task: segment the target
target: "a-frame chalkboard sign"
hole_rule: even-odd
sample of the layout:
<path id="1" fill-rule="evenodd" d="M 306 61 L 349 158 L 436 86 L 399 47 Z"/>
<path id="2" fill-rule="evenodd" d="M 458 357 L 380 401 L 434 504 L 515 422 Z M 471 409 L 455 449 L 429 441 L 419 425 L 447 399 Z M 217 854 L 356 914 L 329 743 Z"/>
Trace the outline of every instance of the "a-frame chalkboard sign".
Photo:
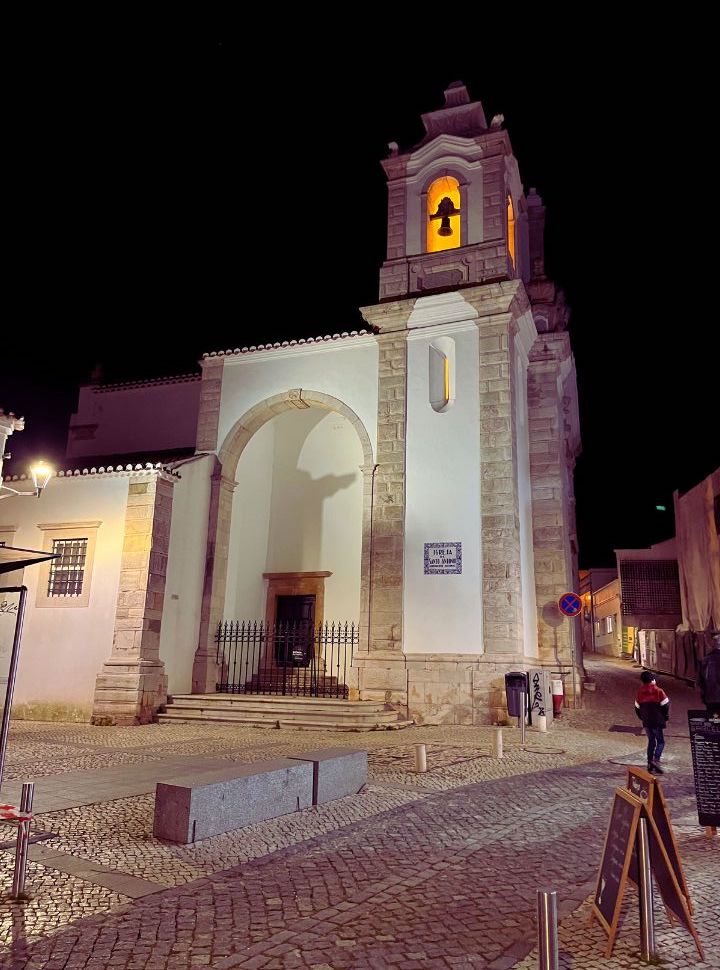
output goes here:
<path id="1" fill-rule="evenodd" d="M 675 837 L 661 783 L 656 777 L 639 767 L 629 766 L 626 787 L 631 793 L 646 803 L 647 811 L 655 823 L 675 874 L 678 883 L 686 899 L 689 912 L 694 913 L 677 843 Z"/>
<path id="2" fill-rule="evenodd" d="M 611 956 L 618 927 L 623 897 L 628 878 L 629 869 L 636 838 L 639 819 L 643 808 L 643 801 L 623 789 L 616 789 L 612 810 L 605 841 L 591 913 L 600 923 L 609 936 L 605 954 L 607 958 Z"/>
<path id="3" fill-rule="evenodd" d="M 702 947 L 693 924 L 686 897 L 680 884 L 658 828 L 647 803 L 624 789 L 616 789 L 590 916 L 598 920 L 609 936 L 605 954 L 607 958 L 611 956 L 618 928 L 623 898 L 628 881 L 638 882 L 636 845 L 639 821 L 643 816 L 647 821 L 653 875 L 670 920 L 674 918 L 688 929 L 693 937 L 701 960 L 705 959 Z"/>

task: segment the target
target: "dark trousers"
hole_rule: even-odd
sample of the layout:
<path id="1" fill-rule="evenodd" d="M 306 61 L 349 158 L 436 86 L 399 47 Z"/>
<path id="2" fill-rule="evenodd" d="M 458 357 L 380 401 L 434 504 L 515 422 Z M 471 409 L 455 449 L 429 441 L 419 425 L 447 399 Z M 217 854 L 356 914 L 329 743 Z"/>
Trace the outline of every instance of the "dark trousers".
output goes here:
<path id="1" fill-rule="evenodd" d="M 708 718 L 715 714 L 720 714 L 720 702 L 706 702 L 706 711 Z"/>
<path id="2" fill-rule="evenodd" d="M 647 755 L 648 764 L 659 761 L 662 755 L 665 744 L 663 727 L 656 727 L 644 726 L 645 732 L 648 738 Z"/>

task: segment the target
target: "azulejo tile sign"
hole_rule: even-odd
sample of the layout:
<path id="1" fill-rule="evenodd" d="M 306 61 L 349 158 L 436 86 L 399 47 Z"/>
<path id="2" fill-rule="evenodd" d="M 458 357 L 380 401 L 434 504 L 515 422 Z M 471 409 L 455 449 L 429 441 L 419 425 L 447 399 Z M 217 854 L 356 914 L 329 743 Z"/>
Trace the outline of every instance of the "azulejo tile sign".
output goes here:
<path id="1" fill-rule="evenodd" d="M 424 544 L 424 573 L 428 575 L 449 574 L 462 574 L 462 542 L 430 542 Z"/>

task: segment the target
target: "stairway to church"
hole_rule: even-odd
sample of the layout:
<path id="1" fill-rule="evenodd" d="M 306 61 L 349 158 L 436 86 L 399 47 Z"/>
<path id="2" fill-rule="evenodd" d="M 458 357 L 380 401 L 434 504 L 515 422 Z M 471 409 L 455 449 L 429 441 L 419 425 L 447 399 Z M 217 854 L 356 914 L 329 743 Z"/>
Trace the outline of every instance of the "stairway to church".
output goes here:
<path id="1" fill-rule="evenodd" d="M 348 700 L 348 687 L 339 683 L 337 677 L 317 673 L 308 669 L 291 669 L 289 673 L 280 668 L 272 668 L 255 674 L 246 684 L 248 694 L 261 694 L 283 695 L 283 685 L 287 683 L 287 693 L 296 696 L 306 696 L 310 699 L 328 698 Z"/>
<path id="2" fill-rule="evenodd" d="M 157 716 L 161 723 L 219 722 L 234 723 L 258 727 L 359 732 L 377 730 L 396 730 L 412 726 L 414 722 L 406 719 L 385 704 L 366 701 L 353 701 L 335 698 L 218 693 L 213 694 L 177 695 L 169 696 L 165 711 Z"/>

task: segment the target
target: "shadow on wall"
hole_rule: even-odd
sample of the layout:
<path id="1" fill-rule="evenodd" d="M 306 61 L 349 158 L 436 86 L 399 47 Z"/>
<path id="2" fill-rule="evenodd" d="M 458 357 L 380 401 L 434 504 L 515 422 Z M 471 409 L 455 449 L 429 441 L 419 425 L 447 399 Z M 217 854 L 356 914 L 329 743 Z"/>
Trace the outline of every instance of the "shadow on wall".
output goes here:
<path id="1" fill-rule="evenodd" d="M 312 473 L 298 466 L 310 434 L 319 423 L 328 417 L 328 412 L 314 410 L 301 415 L 284 415 L 276 419 L 277 424 L 267 569 L 271 571 L 311 571 L 326 568 L 322 563 L 323 507 L 325 502 L 340 491 L 351 487 L 360 475 L 359 470 L 340 475 L 328 474 L 313 477 Z"/>
<path id="2" fill-rule="evenodd" d="M 553 630 L 553 651 L 556 663 L 560 666 L 561 662 L 559 657 L 558 638 L 557 630 L 564 623 L 566 619 L 560 611 L 556 602 L 550 601 L 545 604 L 542 609 L 542 619 L 545 624 Z"/>

